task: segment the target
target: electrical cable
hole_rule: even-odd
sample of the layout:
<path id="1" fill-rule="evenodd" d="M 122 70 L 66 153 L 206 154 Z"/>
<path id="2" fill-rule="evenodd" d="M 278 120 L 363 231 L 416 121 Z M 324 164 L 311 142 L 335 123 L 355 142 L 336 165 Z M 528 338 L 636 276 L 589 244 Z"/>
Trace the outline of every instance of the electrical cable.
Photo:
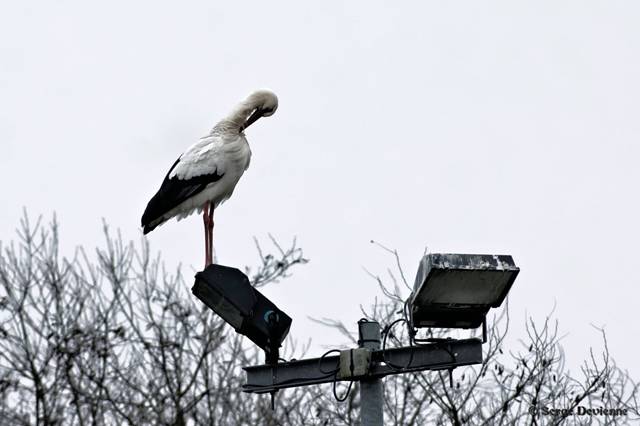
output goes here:
<path id="1" fill-rule="evenodd" d="M 432 338 L 418 339 L 414 338 L 412 339 L 413 343 L 417 346 L 425 346 L 434 345 L 438 348 L 442 349 L 449 354 L 451 358 L 451 362 L 456 363 L 457 359 L 455 355 L 451 350 L 447 344 L 454 340 L 448 337 L 446 338 Z M 445 362 L 441 364 L 446 364 Z"/>
<path id="2" fill-rule="evenodd" d="M 430 338 L 420 339 L 415 337 L 416 331 L 411 325 L 408 313 L 408 298 L 404 305 L 402 310 L 403 318 L 396 319 L 382 330 L 382 351 L 383 362 L 396 372 L 409 371 L 414 358 L 414 350 L 410 352 L 409 360 L 405 366 L 396 365 L 387 359 L 387 350 L 386 346 L 388 337 L 395 325 L 402 322 L 406 323 L 411 348 L 418 346 L 429 346 L 426 344 L 431 344 L 446 351 L 451 357 L 452 361 L 448 362 L 438 363 L 444 366 L 456 361 L 456 356 L 451 350 L 448 344 L 452 339 L 450 338 Z M 340 353 L 340 349 L 330 349 L 319 357 L 317 367 L 322 376 L 302 378 L 290 379 L 273 383 L 269 385 L 244 385 L 245 388 L 254 390 L 267 389 L 273 389 L 274 386 L 280 386 L 293 383 L 298 383 L 302 384 L 310 380 L 314 381 L 326 379 L 333 376 L 332 392 L 338 402 L 344 402 L 348 397 L 352 388 L 353 380 L 350 380 L 346 392 L 342 397 L 338 395 L 337 388 L 338 376 L 340 369 L 340 360 L 339 356 L 336 367 L 329 371 L 325 371 L 322 367 L 323 360 L 329 355 L 333 353 Z M 353 348 L 350 352 L 350 366 L 351 378 L 354 376 Z M 295 360 L 287 361 L 281 358 L 279 359 L 285 362 L 290 362 Z M 372 341 L 379 342 L 379 340 L 368 340 L 365 341 Z M 359 322 L 368 320 L 362 318 Z"/>
<path id="3" fill-rule="evenodd" d="M 386 326 L 382 333 L 383 335 L 382 349 L 383 361 L 390 367 L 395 371 L 404 371 L 408 369 L 413 361 L 414 353 L 411 349 L 409 360 L 405 366 L 400 366 L 393 363 L 387 359 L 386 344 L 387 339 L 392 329 L 397 323 L 404 322 L 408 324 L 406 318 L 401 318 L 392 322 L 390 325 Z M 413 345 L 410 346 L 413 348 Z"/>
<path id="4" fill-rule="evenodd" d="M 349 393 L 350 393 L 353 382 L 353 380 L 349 381 L 349 384 L 346 392 L 344 396 L 345 397 L 340 398 L 337 394 L 336 388 L 337 380 L 334 380 L 333 385 L 333 394 L 335 398 L 338 402 L 344 402 L 348 397 Z"/>
<path id="5" fill-rule="evenodd" d="M 337 366 L 333 371 L 329 372 L 322 370 L 322 361 L 325 357 L 331 353 L 336 352 L 340 353 L 340 350 L 336 349 L 331 349 L 323 354 L 319 359 L 318 364 L 318 370 L 323 373 L 326 374 L 330 375 L 335 374 L 339 371 L 340 367 L 340 362 L 338 358 L 338 364 Z"/>
<path id="6" fill-rule="evenodd" d="M 330 354 L 335 352 L 340 353 L 340 350 L 336 349 L 331 349 L 320 356 L 318 364 L 318 369 L 323 375 L 321 376 L 302 378 L 289 379 L 273 383 L 269 385 L 253 385 L 245 384 L 244 387 L 248 389 L 256 390 L 265 389 L 270 389 L 274 387 L 294 383 L 303 383 L 309 380 L 321 380 L 333 376 L 334 395 L 338 401 L 344 401 L 350 391 L 352 382 L 351 381 L 346 395 L 341 399 L 338 397 L 335 389 L 337 380 L 337 376 L 340 368 L 338 358 L 338 364 L 336 368 L 330 371 L 323 370 L 321 365 L 323 359 Z M 351 369 L 353 372 L 353 359 L 352 361 Z"/>
<path id="7" fill-rule="evenodd" d="M 343 402 L 347 399 L 352 387 L 353 381 L 354 380 L 350 380 L 347 390 L 343 397 L 341 399 L 337 394 L 337 371 L 334 377 L 334 379 L 332 388 L 334 396 L 338 402 Z M 353 349 L 350 349 L 349 354 L 350 352 L 350 363 L 349 367 L 351 375 L 353 379 L 355 367 L 353 359 Z"/>
<path id="8" fill-rule="evenodd" d="M 448 343 L 453 339 L 449 338 L 432 338 L 420 339 L 415 337 L 416 331 L 411 324 L 408 310 L 409 308 L 409 298 L 405 300 L 402 311 L 403 317 L 394 321 L 383 329 L 382 352 L 383 360 L 390 368 L 396 371 L 405 371 L 409 370 L 414 357 L 414 353 L 412 349 L 409 360 L 405 366 L 402 366 L 394 364 L 387 359 L 387 352 L 386 343 L 388 336 L 391 332 L 393 327 L 398 323 L 405 322 L 407 326 L 407 331 L 409 335 L 410 348 L 417 346 L 427 346 L 424 344 L 432 344 L 438 348 L 442 349 L 448 353 L 451 358 L 451 362 L 455 363 L 457 359 L 455 355 L 446 343 Z M 442 365 L 448 365 L 450 362 L 443 362 Z"/>

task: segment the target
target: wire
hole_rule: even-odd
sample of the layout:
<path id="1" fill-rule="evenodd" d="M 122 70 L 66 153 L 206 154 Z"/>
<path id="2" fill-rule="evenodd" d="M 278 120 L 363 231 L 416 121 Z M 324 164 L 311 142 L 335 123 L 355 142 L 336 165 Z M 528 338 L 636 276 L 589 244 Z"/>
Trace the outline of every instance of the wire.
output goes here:
<path id="1" fill-rule="evenodd" d="M 405 366 L 402 366 L 394 364 L 387 359 L 387 350 L 386 345 L 387 339 L 393 328 L 397 323 L 406 322 L 410 346 L 412 348 L 416 346 L 425 346 L 425 344 L 433 344 L 437 347 L 447 352 L 451 358 L 451 362 L 455 363 L 457 359 L 455 355 L 450 349 L 448 343 L 453 339 L 449 338 L 432 338 L 420 339 L 415 337 L 416 331 L 411 324 L 408 313 L 408 303 L 409 299 L 406 299 L 402 311 L 403 317 L 396 320 L 384 328 L 383 333 L 382 349 L 383 361 L 392 369 L 399 372 L 406 371 L 409 369 L 414 358 L 414 353 L 412 349 L 409 360 Z M 448 365 L 450 362 L 444 362 L 440 365 Z"/>
<path id="2" fill-rule="evenodd" d="M 333 394 L 335 398 L 338 402 L 343 402 L 348 398 L 353 382 L 353 380 L 350 381 L 346 392 L 344 396 L 341 399 L 337 394 L 336 388 L 337 382 L 337 380 L 333 380 Z"/>
<path id="3" fill-rule="evenodd" d="M 426 346 L 429 344 L 435 345 L 438 348 L 442 349 L 448 353 L 451 358 L 451 362 L 456 363 L 457 359 L 455 355 L 451 350 L 447 344 L 454 340 L 449 337 L 445 338 L 432 338 L 418 339 L 414 338 L 413 341 L 417 346 Z M 447 364 L 443 362 L 442 365 Z"/>
<path id="4" fill-rule="evenodd" d="M 432 338 L 420 339 L 416 338 L 416 331 L 412 326 L 409 318 L 408 309 L 408 298 L 404 305 L 402 311 L 402 318 L 396 319 L 382 330 L 382 351 L 383 362 L 396 372 L 411 371 L 411 365 L 414 359 L 414 353 L 413 349 L 417 346 L 423 346 L 427 343 L 434 344 L 438 347 L 444 350 L 451 356 L 452 362 L 456 363 L 456 357 L 447 344 L 452 338 Z M 290 379 L 266 385 L 244 385 L 245 388 L 253 390 L 268 389 L 289 384 L 304 383 L 310 380 L 314 381 L 326 379 L 333 376 L 332 385 L 333 394 L 338 402 L 344 402 L 348 397 L 353 385 L 353 376 L 355 367 L 353 357 L 353 348 L 350 352 L 350 367 L 351 375 L 347 389 L 343 396 L 339 396 L 337 390 L 338 375 L 340 371 L 340 360 L 339 356 L 336 367 L 326 372 L 322 367 L 323 360 L 332 353 L 341 353 L 340 349 L 330 349 L 319 357 L 317 367 L 322 376 Z M 403 322 L 407 325 L 411 350 L 409 359 L 406 365 L 402 366 L 393 363 L 387 359 L 387 340 L 393 329 L 397 324 Z M 450 365 L 450 362 L 438 363 L 443 365 Z M 358 322 L 364 322 L 369 320 L 363 318 Z M 281 358 L 279 360 L 287 361 Z M 378 342 L 378 340 L 370 340 Z"/>
<path id="5" fill-rule="evenodd" d="M 351 375 L 350 376 L 352 380 L 349 381 L 349 384 L 346 392 L 342 398 L 337 395 L 337 371 L 335 375 L 332 388 L 334 396 L 338 402 L 343 402 L 347 399 L 352 387 L 354 371 L 355 367 L 353 359 L 353 349 L 350 349 L 349 353 L 350 355 L 350 363 L 349 367 Z"/>
<path id="6" fill-rule="evenodd" d="M 411 371 L 410 367 L 414 359 L 414 350 L 415 346 L 420 346 L 424 343 L 430 343 L 442 348 L 451 356 L 453 363 L 457 359 L 448 346 L 442 343 L 447 343 L 450 339 L 435 338 L 421 339 L 415 338 L 416 331 L 411 325 L 408 312 L 408 299 L 404 304 L 402 311 L 402 318 L 397 319 L 383 329 L 382 334 L 382 355 L 384 363 L 397 372 L 402 372 Z M 331 349 L 322 354 L 318 360 L 318 364 L 317 368 L 323 376 L 290 379 L 273 383 L 269 385 L 245 385 L 245 389 L 254 390 L 268 389 L 272 392 L 275 391 L 274 387 L 278 387 L 289 384 L 302 384 L 308 381 L 322 380 L 332 377 L 332 392 L 337 402 L 343 402 L 347 400 L 353 387 L 353 378 L 355 367 L 353 357 L 353 348 L 350 352 L 350 362 L 349 367 L 351 374 L 349 382 L 346 391 L 342 396 L 338 395 L 337 385 L 340 368 L 340 358 L 338 357 L 337 365 L 334 369 L 327 371 L 322 368 L 323 360 L 332 353 L 341 353 L 340 349 Z M 387 340 L 393 329 L 397 324 L 403 322 L 407 325 L 411 350 L 409 359 L 406 365 L 402 366 L 393 363 L 387 359 Z M 360 335 L 359 344 L 365 343 Z M 369 321 L 363 318 L 359 322 Z M 445 362 L 441 365 L 449 365 L 449 362 Z"/>
<path id="7" fill-rule="evenodd" d="M 319 359 L 318 369 L 323 373 L 330 375 L 333 375 L 332 391 L 335 398 L 338 402 L 344 402 L 348 398 L 353 384 L 353 380 L 350 380 L 348 385 L 347 390 L 343 397 L 338 396 L 337 391 L 338 374 L 340 370 L 340 361 L 338 358 L 338 364 L 334 370 L 330 372 L 327 372 L 321 369 L 322 364 L 321 363 L 324 358 L 331 353 L 336 352 L 340 353 L 341 351 L 337 349 L 333 349 L 324 353 Z M 353 360 L 353 348 L 350 351 L 350 366 L 351 376 L 353 376 L 354 368 L 355 368 Z"/>
<path id="8" fill-rule="evenodd" d="M 404 317 L 407 322 L 408 325 L 411 326 L 408 309 L 409 299 L 411 298 L 407 298 L 404 303 L 402 312 Z"/>
<path id="9" fill-rule="evenodd" d="M 336 368 L 330 372 L 329 372 L 322 370 L 322 361 L 325 357 L 331 353 L 336 352 L 340 353 L 340 350 L 336 349 L 331 349 L 323 354 L 319 359 L 318 364 L 318 370 L 323 373 L 328 375 L 337 374 L 340 368 L 340 361 L 338 358 L 338 364 Z"/>
<path id="10" fill-rule="evenodd" d="M 401 366 L 394 364 L 387 359 L 386 344 L 388 336 L 393 328 L 397 323 L 404 322 L 408 324 L 407 320 L 403 317 L 392 322 L 390 325 L 386 326 L 383 332 L 382 353 L 384 363 L 396 371 L 404 371 L 408 369 L 413 361 L 414 354 L 413 349 L 411 350 L 409 360 L 405 366 Z M 413 345 L 410 346 L 413 348 Z"/>
<path id="11" fill-rule="evenodd" d="M 322 369 L 322 360 L 331 353 L 340 353 L 340 349 L 331 349 L 320 356 L 318 363 L 318 370 L 324 375 L 315 377 L 308 377 L 300 379 L 298 378 L 290 379 L 277 382 L 267 385 L 251 385 L 247 384 L 243 386 L 247 389 L 255 390 L 266 389 L 270 389 L 274 387 L 294 383 L 303 383 L 308 380 L 321 380 L 333 376 L 333 393 L 336 399 L 340 402 L 345 401 L 348 396 L 352 386 L 353 381 L 350 381 L 346 394 L 342 398 L 337 395 L 336 386 L 338 380 L 337 376 L 340 369 L 340 363 L 339 358 L 336 368 L 330 371 L 326 371 Z M 353 364 L 353 357 L 351 357 L 351 363 L 350 368 L 353 374 L 354 365 Z"/>

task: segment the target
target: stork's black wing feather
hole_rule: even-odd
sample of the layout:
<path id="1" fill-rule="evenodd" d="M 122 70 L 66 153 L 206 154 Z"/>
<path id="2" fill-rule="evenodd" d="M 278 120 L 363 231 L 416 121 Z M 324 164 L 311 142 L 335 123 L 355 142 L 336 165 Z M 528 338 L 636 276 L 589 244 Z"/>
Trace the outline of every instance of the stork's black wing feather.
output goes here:
<path id="1" fill-rule="evenodd" d="M 177 159 L 167 174 L 158 192 L 152 197 L 147 206 L 141 220 L 141 224 L 143 227 L 143 233 L 147 234 L 161 223 L 153 223 L 163 215 L 184 201 L 204 190 L 208 184 L 215 182 L 221 179 L 223 175 L 216 172 L 209 174 L 196 176 L 189 179 L 178 179 L 177 177 L 169 178 L 169 176 L 181 159 Z"/>

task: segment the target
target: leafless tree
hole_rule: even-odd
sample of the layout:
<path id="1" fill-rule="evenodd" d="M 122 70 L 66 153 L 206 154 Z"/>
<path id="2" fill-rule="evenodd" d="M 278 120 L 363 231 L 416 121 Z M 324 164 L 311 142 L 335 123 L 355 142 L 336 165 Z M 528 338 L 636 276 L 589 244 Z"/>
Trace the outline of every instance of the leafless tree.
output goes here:
<path id="1" fill-rule="evenodd" d="M 167 274 L 157 257 L 152 259 L 146 242 L 125 244 L 119 236 L 113 238 L 105 225 L 106 246 L 96 250 L 96 262 L 80 248 L 71 259 L 59 254 L 57 224 L 30 223 L 26 214 L 18 231 L 18 240 L 2 247 L 0 259 L 0 417 L 6 424 L 93 424 L 165 424 L 169 425 L 278 423 L 275 414 L 301 424 L 306 422 L 306 411 L 299 405 L 304 396 L 302 390 L 290 393 L 286 401 L 278 401 L 277 411 L 272 412 L 268 400 L 244 394 L 240 391 L 243 380 L 242 366 L 260 363 L 260 353 L 247 345 L 217 317 L 193 300 L 180 270 Z M 295 242 L 286 250 L 272 240 L 273 254 L 265 254 L 259 249 L 260 261 L 255 271 L 247 270 L 255 286 L 263 286 L 288 276 L 292 267 L 307 262 Z"/>
<path id="2" fill-rule="evenodd" d="M 158 256 L 152 257 L 147 242 L 125 243 L 117 233 L 114 237 L 105 224 L 105 244 L 92 255 L 79 248 L 70 258 L 60 255 L 57 224 L 31 223 L 26 213 L 19 227 L 17 240 L 0 245 L 0 423 L 14 425 L 100 425 L 104 424 L 157 425 L 273 425 L 358 424 L 359 399 L 357 382 L 343 403 L 335 400 L 331 386 L 342 396 L 347 388 L 342 384 L 290 389 L 280 393 L 272 412 L 269 397 L 244 394 L 240 390 L 245 377 L 241 366 L 260 364 L 263 356 L 190 295 L 181 270 L 166 272 Z M 491 326 L 483 365 L 456 370 L 454 387 L 449 387 L 447 372 L 396 375 L 385 378 L 385 417 L 388 424 L 552 424 L 584 422 L 625 424 L 638 417 L 638 386 L 612 362 L 605 345 L 602 356 L 592 355 L 583 368 L 583 378 L 572 377 L 567 373 L 555 322 L 529 323 L 521 351 L 505 353 L 504 341 L 508 325 L 506 310 Z M 362 314 L 387 326 L 387 346 L 406 344 L 406 330 L 400 325 L 388 328 L 398 317 L 409 289 L 399 264 L 387 280 L 376 276 L 384 298 Z M 293 266 L 307 262 L 295 241 L 285 249 L 272 238 L 266 251 L 258 244 L 258 267 L 245 270 L 255 286 L 266 286 L 289 276 Z M 543 415 L 541 408 L 571 409 L 579 406 L 627 409 L 627 415 L 572 416 L 567 411 Z M 291 339 L 287 340 L 285 357 L 301 357 L 306 351 Z M 346 325 L 328 321 L 349 335 Z"/>

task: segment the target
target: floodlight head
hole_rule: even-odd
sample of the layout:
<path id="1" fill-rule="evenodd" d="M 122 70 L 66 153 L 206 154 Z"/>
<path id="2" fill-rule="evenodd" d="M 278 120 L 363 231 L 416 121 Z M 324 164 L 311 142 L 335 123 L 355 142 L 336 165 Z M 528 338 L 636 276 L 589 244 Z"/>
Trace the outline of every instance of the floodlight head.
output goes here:
<path id="1" fill-rule="evenodd" d="M 250 284 L 248 277 L 238 269 L 215 264 L 214 263 L 195 275 L 196 280 L 192 290 L 193 294 L 234 328 L 236 332 L 246 336 L 266 352 L 267 363 L 277 363 L 278 357 L 278 350 L 289 331 L 292 322 L 291 318 L 277 307 Z"/>
<path id="2" fill-rule="evenodd" d="M 410 314 L 413 327 L 456 328 L 477 328 L 482 324 L 489 309 L 493 307 L 499 307 L 510 289 L 519 271 L 510 255 L 439 254 L 428 254 L 421 259 L 413 291 L 409 299 Z"/>

